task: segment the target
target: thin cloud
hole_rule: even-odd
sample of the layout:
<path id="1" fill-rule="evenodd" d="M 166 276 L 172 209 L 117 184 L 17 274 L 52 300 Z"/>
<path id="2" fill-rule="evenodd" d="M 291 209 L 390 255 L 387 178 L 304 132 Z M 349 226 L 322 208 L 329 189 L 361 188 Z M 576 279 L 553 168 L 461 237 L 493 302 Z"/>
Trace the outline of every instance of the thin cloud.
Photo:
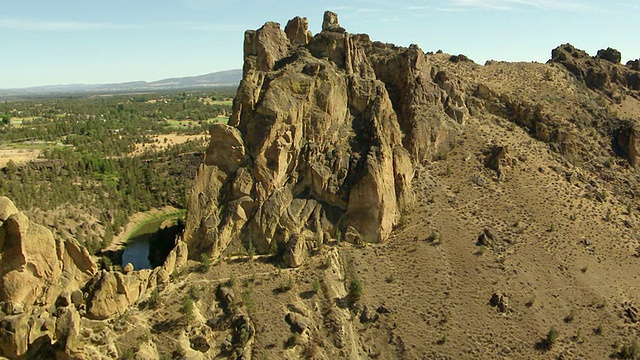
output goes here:
<path id="1" fill-rule="evenodd" d="M 140 28 L 140 25 L 128 24 L 106 23 L 76 22 L 57 22 L 22 19 L 0 19 L 0 28 L 25 31 L 76 31 L 99 30 L 119 30 Z"/>
<path id="2" fill-rule="evenodd" d="M 429 10 L 432 8 L 428 6 L 409 6 L 404 8 L 405 10 L 414 11 L 418 11 Z"/>
<path id="3" fill-rule="evenodd" d="M 592 6 L 578 3 L 574 1 L 536 0 L 450 0 L 451 4 L 457 7 L 470 8 L 479 8 L 499 10 L 515 10 L 524 7 L 532 7 L 544 10 L 557 10 L 579 12 L 591 11 L 595 10 Z"/>
<path id="4" fill-rule="evenodd" d="M 453 13 L 458 12 L 465 12 L 470 10 L 468 8 L 456 7 L 438 7 L 440 8 L 436 8 L 433 10 L 440 12 L 449 12 Z"/>

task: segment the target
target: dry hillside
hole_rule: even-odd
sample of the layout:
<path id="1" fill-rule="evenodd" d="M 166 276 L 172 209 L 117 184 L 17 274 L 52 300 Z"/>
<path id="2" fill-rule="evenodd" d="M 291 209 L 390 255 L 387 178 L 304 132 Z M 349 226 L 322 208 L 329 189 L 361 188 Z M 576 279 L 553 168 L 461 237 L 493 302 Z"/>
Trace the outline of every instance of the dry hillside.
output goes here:
<path id="1" fill-rule="evenodd" d="M 6 282 L 24 275 L 6 264 L 9 254 L 24 253 L 28 222 L 8 200 L 0 199 L 0 236 L 3 246 L 2 288 L 3 316 L 0 332 L 0 354 L 12 358 L 58 358 L 215 359 L 597 359 L 638 357 L 640 252 L 638 160 L 640 115 L 640 73 L 637 61 L 622 65 L 617 51 L 607 48 L 593 57 L 565 43 L 554 50 L 548 64 L 491 62 L 481 66 L 461 55 L 424 53 L 418 46 L 404 48 L 372 41 L 365 34 L 352 35 L 339 26 L 336 14 L 326 12 L 321 34 L 309 33 L 307 19 L 293 18 L 284 29 L 274 22 L 245 34 L 245 67 L 229 125 L 213 124 L 210 144 L 191 191 L 185 230 L 163 266 L 153 270 L 95 271 L 95 265 L 74 265 L 74 282 L 48 289 L 37 271 L 40 258 L 25 254 L 22 268 L 46 296 L 39 299 L 7 287 Z M 59 267 L 88 260 L 67 254 L 74 241 L 57 239 Z M 15 329 L 31 321 L 31 335 Z M 89 275 L 93 277 L 74 292 L 72 286 Z M 55 241 L 43 235 L 50 247 Z"/>

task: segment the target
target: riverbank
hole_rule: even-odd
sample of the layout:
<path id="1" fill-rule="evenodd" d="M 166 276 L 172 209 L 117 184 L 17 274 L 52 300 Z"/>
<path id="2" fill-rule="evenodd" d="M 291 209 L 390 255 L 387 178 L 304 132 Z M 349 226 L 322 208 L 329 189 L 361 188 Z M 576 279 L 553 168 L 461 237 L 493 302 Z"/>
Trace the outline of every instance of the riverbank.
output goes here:
<path id="1" fill-rule="evenodd" d="M 131 237 L 140 229 L 150 222 L 165 217 L 170 218 L 179 215 L 184 215 L 187 210 L 176 208 L 172 206 L 167 206 L 159 209 L 153 209 L 146 212 L 142 212 L 136 213 L 129 217 L 129 220 L 123 230 L 118 235 L 114 237 L 110 245 L 103 250 L 105 252 L 115 252 L 123 249 Z"/>

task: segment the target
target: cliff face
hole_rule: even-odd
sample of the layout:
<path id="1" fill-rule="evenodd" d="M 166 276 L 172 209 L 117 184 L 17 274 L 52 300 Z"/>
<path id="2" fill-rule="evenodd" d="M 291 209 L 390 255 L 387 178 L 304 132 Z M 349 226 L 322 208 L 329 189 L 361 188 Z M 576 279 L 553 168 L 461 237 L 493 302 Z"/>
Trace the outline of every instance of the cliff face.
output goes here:
<path id="1" fill-rule="evenodd" d="M 304 233 L 306 247 L 343 236 L 350 241 L 383 242 L 397 223 L 403 210 L 414 199 L 410 184 L 414 173 L 412 158 L 420 163 L 448 147 L 467 113 L 463 94 L 446 79 L 435 79 L 436 74 L 418 47 L 402 48 L 371 41 L 367 35 L 352 35 L 340 27 L 335 14 L 326 12 L 322 31 L 313 37 L 307 32 L 307 19 L 293 18 L 283 32 L 278 23 L 268 22 L 261 29 L 245 32 L 243 79 L 239 87 L 229 125 L 214 125 L 211 130 L 211 142 L 189 198 L 189 210 L 185 235 L 191 254 L 212 250 L 215 258 L 232 243 L 254 246 L 259 252 L 287 248 L 293 238 Z"/>

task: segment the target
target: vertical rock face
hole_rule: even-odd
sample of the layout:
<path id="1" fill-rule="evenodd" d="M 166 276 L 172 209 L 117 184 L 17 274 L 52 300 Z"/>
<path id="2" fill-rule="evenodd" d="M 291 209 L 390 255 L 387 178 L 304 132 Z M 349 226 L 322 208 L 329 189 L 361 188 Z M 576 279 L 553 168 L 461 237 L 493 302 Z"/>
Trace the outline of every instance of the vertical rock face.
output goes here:
<path id="1" fill-rule="evenodd" d="M 307 19 L 297 18 L 290 20 L 283 32 L 276 23 L 268 22 L 259 30 L 245 32 L 245 57 L 242 81 L 238 89 L 229 125 L 217 125 L 211 130 L 212 140 L 189 197 L 187 221 L 184 236 L 191 254 L 212 251 L 215 258 L 231 244 L 248 246 L 250 242 L 261 253 L 279 248 L 293 251 L 289 259 L 305 258 L 299 252 L 309 248 L 304 242 L 320 242 L 340 236 L 348 229 L 366 242 L 383 242 L 398 220 L 402 210 L 412 203 L 413 161 L 427 161 L 442 148 L 449 146 L 466 114 L 463 95 L 451 84 L 443 80 L 436 82 L 423 52 L 416 45 L 407 49 L 371 41 L 367 35 L 351 35 L 339 26 L 336 13 L 326 12 L 322 32 L 310 38 Z"/>

